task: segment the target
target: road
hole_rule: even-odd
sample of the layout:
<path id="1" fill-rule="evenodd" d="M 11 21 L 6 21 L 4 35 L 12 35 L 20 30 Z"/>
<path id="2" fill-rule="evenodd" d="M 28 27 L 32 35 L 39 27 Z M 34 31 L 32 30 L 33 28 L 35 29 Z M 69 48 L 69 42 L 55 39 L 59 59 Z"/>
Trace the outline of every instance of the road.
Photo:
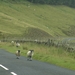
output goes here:
<path id="1" fill-rule="evenodd" d="M 16 59 L 16 58 L 15 54 L 10 53 L 4 50 L 1 50 L 0 48 L 0 75 L 75 75 L 75 71 L 73 71 L 59 67 L 54 65 L 42 62 L 35 60 L 31 61 L 27 61 L 26 57 L 21 56 L 20 59 Z"/>

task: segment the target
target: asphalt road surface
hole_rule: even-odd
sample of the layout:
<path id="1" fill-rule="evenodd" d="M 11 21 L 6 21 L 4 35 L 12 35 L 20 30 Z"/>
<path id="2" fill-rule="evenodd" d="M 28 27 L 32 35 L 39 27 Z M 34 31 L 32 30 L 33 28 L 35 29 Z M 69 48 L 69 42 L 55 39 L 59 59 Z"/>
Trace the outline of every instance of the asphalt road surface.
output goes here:
<path id="1" fill-rule="evenodd" d="M 0 48 L 0 75 L 75 75 L 75 71 L 73 71 L 59 67 L 54 65 L 42 62 L 34 60 L 32 61 L 27 61 L 27 58 L 22 56 L 20 56 L 20 59 L 16 59 L 16 58 L 15 54 L 10 53 L 5 51 L 6 50 L 1 50 Z"/>

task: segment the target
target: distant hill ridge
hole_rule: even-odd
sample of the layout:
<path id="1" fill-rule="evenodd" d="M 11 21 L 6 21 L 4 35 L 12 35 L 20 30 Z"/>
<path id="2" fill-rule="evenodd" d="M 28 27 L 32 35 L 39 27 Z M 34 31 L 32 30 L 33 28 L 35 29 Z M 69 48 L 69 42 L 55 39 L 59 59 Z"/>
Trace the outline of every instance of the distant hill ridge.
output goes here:
<path id="1" fill-rule="evenodd" d="M 11 2 L 23 2 L 27 1 L 37 4 L 37 3 L 42 4 L 57 5 L 64 5 L 69 6 L 75 8 L 75 0 L 0 0 L 0 1 Z"/>
<path id="2" fill-rule="evenodd" d="M 26 0 L 32 2 L 33 3 L 37 3 L 44 4 L 57 5 L 64 5 L 72 7 L 75 7 L 75 0 Z"/>

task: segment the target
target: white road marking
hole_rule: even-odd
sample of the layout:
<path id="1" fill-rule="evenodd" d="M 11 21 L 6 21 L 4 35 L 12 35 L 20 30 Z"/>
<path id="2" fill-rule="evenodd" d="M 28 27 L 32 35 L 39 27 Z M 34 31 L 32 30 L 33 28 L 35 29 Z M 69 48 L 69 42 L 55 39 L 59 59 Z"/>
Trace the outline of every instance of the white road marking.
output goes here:
<path id="1" fill-rule="evenodd" d="M 13 75 L 18 75 L 16 73 L 12 72 L 10 73 Z"/>
<path id="2" fill-rule="evenodd" d="M 0 64 L 0 68 L 1 67 L 6 70 L 10 70 L 4 66 Z M 18 75 L 16 73 L 12 72 L 10 73 L 13 75 Z"/>
<path id="3" fill-rule="evenodd" d="M 4 66 L 0 64 L 0 66 L 6 70 L 10 70 Z"/>

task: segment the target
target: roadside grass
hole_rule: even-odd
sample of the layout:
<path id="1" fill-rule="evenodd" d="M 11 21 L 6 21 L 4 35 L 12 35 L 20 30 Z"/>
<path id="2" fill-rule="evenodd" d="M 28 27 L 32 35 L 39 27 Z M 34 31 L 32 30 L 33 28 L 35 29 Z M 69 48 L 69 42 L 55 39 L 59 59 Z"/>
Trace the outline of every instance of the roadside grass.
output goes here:
<path id="1" fill-rule="evenodd" d="M 31 43 L 29 42 L 30 43 L 26 42 L 26 43 L 22 44 L 24 43 L 21 43 L 21 46 L 17 48 L 14 44 L 14 46 L 11 45 L 11 43 L 0 43 L 0 49 L 3 49 L 7 51 L 15 54 L 15 51 L 19 49 L 21 50 L 21 56 L 25 56 L 26 58 L 26 54 L 28 50 L 33 49 L 34 50 L 34 54 L 33 59 L 34 59 L 48 63 L 63 67 L 68 69 L 75 70 L 75 58 L 72 57 L 74 56 L 70 55 L 72 54 L 66 51 L 62 48 L 58 47 L 60 48 L 53 47 L 51 45 L 50 47 L 46 45 L 42 44 Z"/>

